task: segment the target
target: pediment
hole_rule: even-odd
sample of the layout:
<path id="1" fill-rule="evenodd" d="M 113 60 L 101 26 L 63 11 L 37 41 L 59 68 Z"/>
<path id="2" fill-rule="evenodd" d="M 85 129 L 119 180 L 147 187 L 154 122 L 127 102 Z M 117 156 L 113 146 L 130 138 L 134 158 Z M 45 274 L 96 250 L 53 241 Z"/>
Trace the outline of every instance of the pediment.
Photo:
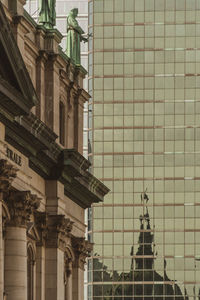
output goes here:
<path id="1" fill-rule="evenodd" d="M 33 106 L 37 105 L 37 99 L 36 92 L 33 86 L 31 79 L 27 70 L 21 54 L 16 41 L 13 34 L 8 20 L 5 14 L 3 6 L 1 2 L 0 3 L 0 65 L 0 105 L 1 111 L 7 110 L 7 113 L 14 116 L 19 115 L 27 114 Z"/>

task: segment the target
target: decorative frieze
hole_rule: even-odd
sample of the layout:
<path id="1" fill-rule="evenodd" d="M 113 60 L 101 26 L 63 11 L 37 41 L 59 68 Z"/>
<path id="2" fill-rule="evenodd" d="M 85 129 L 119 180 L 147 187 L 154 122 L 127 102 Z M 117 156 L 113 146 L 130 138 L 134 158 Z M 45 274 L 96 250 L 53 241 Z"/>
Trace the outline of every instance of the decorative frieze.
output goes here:
<path id="1" fill-rule="evenodd" d="M 7 205 L 10 213 L 10 220 L 8 224 L 8 225 L 13 226 L 22 227 L 26 227 L 30 219 L 30 215 L 38 208 L 40 203 L 40 199 L 35 195 L 32 195 L 30 191 L 17 191 L 11 190 L 5 199 Z"/>
<path id="2" fill-rule="evenodd" d="M 1 159 L 0 162 L 0 192 L 8 192 L 11 186 L 11 184 L 13 180 L 16 176 L 17 169 L 7 162 L 7 160 Z"/>
<path id="3" fill-rule="evenodd" d="M 86 262 L 86 258 L 90 255 L 90 251 L 91 252 L 93 248 L 93 244 L 86 240 L 85 239 L 84 237 L 73 237 L 72 240 L 72 246 L 73 246 L 76 258 L 75 263 L 75 267 L 76 267 L 80 268 L 84 270 L 84 266 Z"/>
<path id="4" fill-rule="evenodd" d="M 47 230 L 47 235 L 46 246 L 49 247 L 57 247 L 63 250 L 64 252 L 67 243 L 70 238 L 70 233 L 72 229 L 73 223 L 69 218 L 65 218 L 65 216 L 63 215 L 49 215 L 48 218 L 47 225 L 48 223 Z"/>

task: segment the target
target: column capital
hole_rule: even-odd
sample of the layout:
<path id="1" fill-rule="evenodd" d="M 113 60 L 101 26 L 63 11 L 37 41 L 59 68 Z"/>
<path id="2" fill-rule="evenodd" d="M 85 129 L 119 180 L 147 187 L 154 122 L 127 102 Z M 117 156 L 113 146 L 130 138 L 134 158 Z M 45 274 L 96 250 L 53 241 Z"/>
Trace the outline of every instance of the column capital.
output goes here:
<path id="1" fill-rule="evenodd" d="M 7 162 L 7 160 L 1 159 L 0 160 L 0 192 L 6 192 L 10 189 L 12 181 L 16 177 L 17 169 Z"/>
<path id="2" fill-rule="evenodd" d="M 64 251 L 66 246 L 67 240 L 70 236 L 70 232 L 71 232 L 73 226 L 73 222 L 68 218 L 64 218 L 66 217 L 63 215 L 50 215 L 48 216 L 47 227 L 47 237 L 46 246 L 49 247 L 57 247 Z"/>
<path id="3" fill-rule="evenodd" d="M 76 261 L 75 262 L 76 266 L 84 270 L 84 266 L 86 262 L 86 259 L 89 255 L 93 248 L 93 244 L 91 243 L 83 237 L 74 237 L 73 235 L 72 242 L 72 246 L 73 246 L 76 257 Z"/>
<path id="4" fill-rule="evenodd" d="M 35 211 L 34 216 L 35 223 L 40 237 L 39 241 L 37 241 L 37 246 L 41 246 L 44 245 L 47 238 L 47 231 L 48 233 L 47 222 L 48 216 L 46 212 L 43 212 Z"/>
<path id="5" fill-rule="evenodd" d="M 8 225 L 13 226 L 22 227 L 26 227 L 31 215 L 39 206 L 40 202 L 40 199 L 36 196 L 38 195 L 34 195 L 29 191 L 17 191 L 11 190 L 5 199 L 5 201 L 8 207 L 10 213 L 10 217 L 11 217 L 9 222 Z"/>

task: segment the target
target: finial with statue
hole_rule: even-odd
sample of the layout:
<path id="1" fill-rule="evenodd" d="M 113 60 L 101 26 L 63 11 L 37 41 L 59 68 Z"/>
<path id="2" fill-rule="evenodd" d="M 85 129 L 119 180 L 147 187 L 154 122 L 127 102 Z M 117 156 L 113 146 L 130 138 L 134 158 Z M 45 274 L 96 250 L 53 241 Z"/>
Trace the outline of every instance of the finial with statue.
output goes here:
<path id="1" fill-rule="evenodd" d="M 39 0 L 39 23 L 43 25 L 44 25 L 44 27 L 48 29 L 52 29 L 55 26 L 56 22 L 56 12 L 55 8 L 56 4 L 56 0 Z"/>
<path id="2" fill-rule="evenodd" d="M 83 40 L 83 42 L 88 42 L 88 40 L 91 35 L 85 34 L 85 33 L 81 27 L 80 27 L 76 18 L 78 15 L 78 8 L 72 8 L 67 17 L 67 56 L 73 60 L 76 65 L 80 65 L 81 61 L 80 56 L 80 44 Z"/>

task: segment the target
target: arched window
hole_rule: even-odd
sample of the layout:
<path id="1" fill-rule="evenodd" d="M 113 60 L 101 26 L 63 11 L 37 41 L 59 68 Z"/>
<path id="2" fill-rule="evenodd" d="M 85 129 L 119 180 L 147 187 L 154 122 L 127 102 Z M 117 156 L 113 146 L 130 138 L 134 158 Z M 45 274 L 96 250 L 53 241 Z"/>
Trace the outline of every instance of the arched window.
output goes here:
<path id="1" fill-rule="evenodd" d="M 34 298 L 34 255 L 33 250 L 31 246 L 28 246 L 27 253 L 27 300 L 33 300 Z"/>
<path id="2" fill-rule="evenodd" d="M 63 103 L 63 102 L 60 101 L 59 106 L 59 140 L 60 144 L 65 145 L 65 107 Z"/>

